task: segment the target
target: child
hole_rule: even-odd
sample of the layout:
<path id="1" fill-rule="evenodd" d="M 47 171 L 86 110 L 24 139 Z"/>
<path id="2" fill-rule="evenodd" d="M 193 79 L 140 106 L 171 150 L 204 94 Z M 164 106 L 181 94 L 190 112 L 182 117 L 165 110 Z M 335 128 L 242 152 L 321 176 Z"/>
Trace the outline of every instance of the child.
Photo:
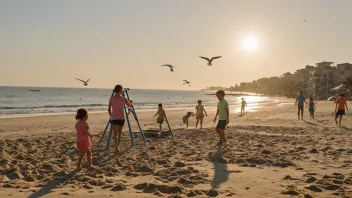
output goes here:
<path id="1" fill-rule="evenodd" d="M 310 98 L 309 105 L 310 119 L 314 119 L 314 114 L 316 107 L 315 103 L 313 98 Z"/>
<path id="2" fill-rule="evenodd" d="M 218 145 L 222 145 L 222 144 L 227 142 L 226 138 L 225 137 L 225 130 L 226 126 L 229 122 L 229 107 L 228 102 L 224 99 L 225 95 L 225 92 L 222 90 L 220 90 L 216 92 L 216 95 L 219 101 L 218 103 L 216 117 L 215 115 L 214 122 L 215 124 L 218 114 L 219 116 L 219 120 L 216 128 L 216 132 L 218 133 L 220 140 L 218 144 Z"/>
<path id="3" fill-rule="evenodd" d="M 182 118 L 184 125 L 185 123 L 188 128 L 188 121 L 191 116 L 194 116 L 194 113 L 190 112 L 186 112 L 188 113 Z"/>
<path id="4" fill-rule="evenodd" d="M 298 119 L 300 119 L 300 114 L 301 116 L 302 121 L 303 119 L 303 114 L 304 106 L 304 102 L 307 106 L 307 103 L 305 99 L 306 99 L 304 95 L 303 96 L 303 91 L 300 91 L 300 94 L 296 99 L 295 105 L 299 104 L 298 105 Z"/>
<path id="5" fill-rule="evenodd" d="M 166 116 L 165 109 L 164 111 L 163 107 L 161 103 L 159 104 L 158 105 L 158 110 L 156 114 L 155 113 L 154 117 L 157 115 L 159 115 L 157 119 L 157 122 L 159 125 L 160 130 L 162 130 L 162 125 Z"/>
<path id="6" fill-rule="evenodd" d="M 241 116 L 244 115 L 245 109 L 245 108 L 247 105 L 246 100 L 245 102 L 244 98 L 242 98 L 241 107 Z"/>
<path id="7" fill-rule="evenodd" d="M 120 95 L 123 93 L 123 87 L 120 85 L 116 85 L 113 91 L 114 91 L 115 95 L 111 97 L 109 102 L 108 111 L 110 118 L 110 122 L 113 128 L 114 132 L 113 141 L 114 139 L 115 145 L 115 152 L 117 155 L 120 151 L 119 145 L 120 145 L 122 131 L 125 121 L 124 109 L 124 105 L 128 105 L 126 106 L 131 107 L 133 106 L 130 104 L 134 102 L 131 100 L 129 101 L 124 97 Z"/>
<path id="8" fill-rule="evenodd" d="M 342 125 L 341 124 L 342 118 L 345 113 L 345 106 L 348 112 L 347 102 L 346 104 L 345 95 L 343 94 L 342 93 L 336 102 L 335 113 L 336 113 L 335 120 L 336 124 Z M 340 116 L 339 122 L 338 123 L 337 118 Z"/>
<path id="9" fill-rule="evenodd" d="M 196 115 L 197 122 L 196 123 L 196 129 L 200 120 L 200 127 L 202 130 L 202 125 L 204 116 L 203 111 L 207 117 L 207 113 L 204 108 L 202 104 L 202 101 L 200 100 L 196 101 L 198 102 L 198 105 L 196 107 L 197 110 Z"/>
<path id="10" fill-rule="evenodd" d="M 89 133 L 89 126 L 86 121 L 88 120 L 88 113 L 86 109 L 81 108 L 77 110 L 77 114 L 75 118 L 76 118 L 77 122 L 75 126 L 76 130 L 76 141 L 77 147 L 79 151 L 79 156 L 77 165 L 77 169 L 81 168 L 81 164 L 84 156 L 87 155 L 88 168 L 92 169 L 98 169 L 98 167 L 92 165 L 92 153 L 90 149 L 91 145 L 90 137 L 93 137 L 93 135 Z"/>

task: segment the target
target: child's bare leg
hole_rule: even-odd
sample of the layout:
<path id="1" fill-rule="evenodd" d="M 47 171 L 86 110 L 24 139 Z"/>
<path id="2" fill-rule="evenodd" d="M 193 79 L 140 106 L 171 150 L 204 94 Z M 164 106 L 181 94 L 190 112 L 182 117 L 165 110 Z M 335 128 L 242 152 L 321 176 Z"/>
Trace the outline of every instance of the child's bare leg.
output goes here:
<path id="1" fill-rule="evenodd" d="M 196 129 L 198 126 L 198 124 L 200 120 L 198 118 L 196 124 Z"/>
<path id="2" fill-rule="evenodd" d="M 218 133 L 220 139 L 221 139 L 220 130 L 219 128 L 216 128 L 216 132 Z"/>
<path id="3" fill-rule="evenodd" d="M 162 126 L 159 122 L 159 129 L 162 130 Z"/>
<path id="4" fill-rule="evenodd" d="M 118 133 L 118 125 L 113 125 L 114 134 L 113 138 L 115 145 L 115 152 L 118 153 L 119 152 L 118 141 L 118 137 L 117 139 Z"/>
<path id="5" fill-rule="evenodd" d="M 80 168 L 81 168 L 82 161 L 84 156 L 86 153 L 86 151 L 81 149 L 79 149 L 79 156 L 77 164 L 77 169 Z"/>
<path id="6" fill-rule="evenodd" d="M 118 147 L 120 145 L 122 132 L 123 126 L 118 126 Z"/>
<path id="7" fill-rule="evenodd" d="M 223 141 L 225 140 L 225 133 L 224 129 L 221 129 L 220 132 L 220 140 Z"/>
<path id="8" fill-rule="evenodd" d="M 88 149 L 87 152 L 87 157 L 88 167 L 91 168 L 92 166 L 92 154 L 90 149 Z"/>
<path id="9" fill-rule="evenodd" d="M 92 153 L 90 149 L 88 147 L 87 153 L 87 157 L 88 167 L 94 169 L 98 169 L 98 167 L 92 165 Z"/>
<path id="10" fill-rule="evenodd" d="M 338 114 L 337 116 L 336 114 L 335 119 L 336 124 L 338 124 L 337 117 L 338 119 Z"/>
<path id="11" fill-rule="evenodd" d="M 300 119 L 300 109 L 298 109 L 298 119 Z"/>
<path id="12" fill-rule="evenodd" d="M 340 114 L 339 125 L 341 125 L 342 119 L 343 116 L 341 115 Z"/>
<path id="13" fill-rule="evenodd" d="M 203 118 L 201 118 L 200 121 L 200 128 L 202 129 Z"/>
<path id="14" fill-rule="evenodd" d="M 188 127 L 188 121 L 187 119 L 186 123 L 187 129 Z"/>

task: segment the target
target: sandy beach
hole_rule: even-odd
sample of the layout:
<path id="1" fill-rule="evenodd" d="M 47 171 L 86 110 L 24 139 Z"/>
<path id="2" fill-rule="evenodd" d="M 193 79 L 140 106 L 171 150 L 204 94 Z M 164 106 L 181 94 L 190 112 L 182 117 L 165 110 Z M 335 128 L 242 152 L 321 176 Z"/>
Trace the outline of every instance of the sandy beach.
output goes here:
<path id="1" fill-rule="evenodd" d="M 263 106 L 255 112 L 250 112 L 241 117 L 236 113 L 231 113 L 230 123 L 226 131 L 228 142 L 222 146 L 217 146 L 218 137 L 214 130 L 215 125 L 212 121 L 215 114 L 215 109 L 207 109 L 209 116 L 205 118 L 204 129 L 194 129 L 196 120 L 191 116 L 189 129 L 184 127 L 181 120 L 186 111 L 167 111 L 167 115 L 174 131 L 174 138 L 149 138 L 147 143 L 143 143 L 139 137 L 136 141 L 136 146 L 132 147 L 126 125 L 122 140 L 122 154 L 114 155 L 112 142 L 109 151 L 104 151 L 106 138 L 98 144 L 98 137 L 92 138 L 93 164 L 100 167 L 101 171 L 87 170 L 85 162 L 82 170 L 75 170 L 78 155 L 75 145 L 74 115 L 67 115 L 0 119 L 0 197 L 10 196 L 15 197 L 108 197 L 112 196 L 127 197 L 288 197 L 352 197 L 352 126 L 351 115 L 348 111 L 341 126 L 336 126 L 333 119 L 334 102 L 318 102 L 315 121 L 310 119 L 306 108 L 305 120 L 297 120 L 296 107 L 291 99 L 291 103 L 285 104 Z M 89 114 L 90 130 L 94 133 L 100 133 L 104 130 L 108 117 L 107 113 Z M 137 113 L 143 129 L 157 128 L 154 112 Z"/>

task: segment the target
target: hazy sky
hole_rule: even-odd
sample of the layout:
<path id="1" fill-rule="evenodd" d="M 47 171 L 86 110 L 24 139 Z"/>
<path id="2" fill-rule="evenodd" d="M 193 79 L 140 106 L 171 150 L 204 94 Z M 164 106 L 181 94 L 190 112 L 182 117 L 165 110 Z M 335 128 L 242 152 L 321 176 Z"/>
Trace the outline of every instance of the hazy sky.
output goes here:
<path id="1" fill-rule="evenodd" d="M 190 89 L 182 85 L 182 80 L 186 79 L 192 82 L 191 89 L 199 89 L 211 85 L 230 86 L 243 81 L 251 81 L 258 78 L 279 75 L 288 71 L 292 72 L 307 65 L 322 61 L 332 61 L 336 63 L 352 62 L 352 23 L 351 0 L 227 0 L 104 0 L 100 1 L 82 0 L 0 0 L 0 86 L 36 86 L 81 87 L 81 83 L 73 78 L 91 79 L 89 87 L 111 88 L 118 83 L 130 88 Z M 249 35 L 256 37 L 259 43 L 258 49 L 250 52 L 243 49 L 243 40 Z M 198 55 L 207 56 L 223 55 L 221 59 L 215 61 L 212 67 L 207 66 L 205 61 L 199 58 Z M 167 68 L 160 68 L 165 63 L 176 65 L 175 72 L 171 73 Z"/>

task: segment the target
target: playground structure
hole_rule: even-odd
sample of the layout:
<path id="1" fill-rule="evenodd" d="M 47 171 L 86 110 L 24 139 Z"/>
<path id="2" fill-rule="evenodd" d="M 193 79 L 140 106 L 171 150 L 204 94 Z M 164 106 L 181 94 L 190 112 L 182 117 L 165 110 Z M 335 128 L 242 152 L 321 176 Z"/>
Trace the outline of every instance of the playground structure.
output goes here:
<path id="1" fill-rule="evenodd" d="M 133 133 L 140 133 L 145 144 L 146 142 L 147 144 L 147 140 L 139 122 L 138 118 L 133 105 L 129 109 L 125 104 L 124 107 L 125 117 L 127 122 L 131 140 L 131 146 L 135 146 L 135 142 L 134 138 Z M 110 124 L 110 128 L 108 136 L 107 143 L 105 150 L 108 150 L 109 148 L 110 143 L 112 134 L 113 132 L 112 124 L 110 123 L 110 119 L 109 119 L 107 124 L 101 137 L 98 142 L 99 143 L 101 142 L 104 137 L 109 126 Z M 132 112 L 133 117 L 135 120 L 137 124 L 138 128 L 139 131 L 135 132 L 132 131 L 131 123 L 129 115 L 131 114 Z M 125 88 L 123 91 L 122 96 L 130 100 L 128 91 L 129 89 L 130 88 Z M 165 119 L 169 129 L 169 131 L 172 137 L 173 137 L 173 133 L 167 118 L 166 116 Z M 115 95 L 114 94 L 114 92 L 113 92 L 111 96 Z"/>

